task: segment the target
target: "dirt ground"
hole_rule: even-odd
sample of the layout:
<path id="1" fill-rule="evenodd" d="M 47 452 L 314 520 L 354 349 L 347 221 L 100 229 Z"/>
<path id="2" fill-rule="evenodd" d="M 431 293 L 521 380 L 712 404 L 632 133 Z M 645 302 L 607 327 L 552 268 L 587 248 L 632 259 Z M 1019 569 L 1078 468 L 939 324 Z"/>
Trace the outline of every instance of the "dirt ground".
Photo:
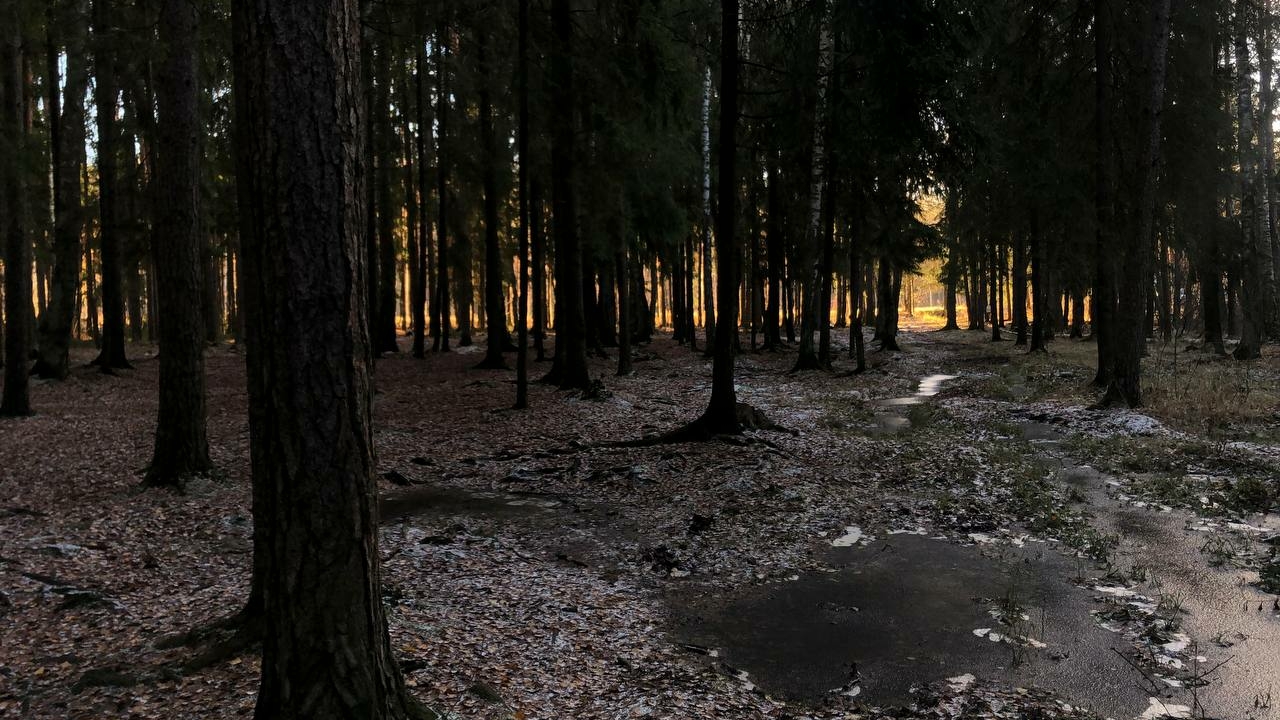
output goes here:
<path id="1" fill-rule="evenodd" d="M 901 354 L 872 353 L 870 371 L 788 374 L 794 353 L 740 355 L 739 396 L 788 429 L 703 444 L 624 448 L 607 444 L 668 430 L 697 416 L 709 393 L 710 361 L 664 338 L 638 349 L 634 376 L 616 378 L 611 360 L 592 360 L 610 396 L 591 400 L 535 384 L 527 411 L 511 411 L 514 372 L 475 370 L 478 346 L 417 361 L 404 354 L 377 362 L 375 424 L 384 499 L 381 548 L 391 635 L 415 694 L 449 718 L 601 718 L 1090 717 L 1119 708 L 1135 717 L 1220 712 L 1199 697 L 1214 687 L 1253 695 L 1249 717 L 1275 717 L 1257 675 L 1208 672 L 1232 646 L 1241 666 L 1280 616 L 1259 602 L 1250 637 L 1194 637 L 1193 609 L 1170 594 L 1180 572 L 1238 584 L 1248 602 L 1280 587 L 1276 509 L 1280 471 L 1280 363 L 1271 347 L 1265 360 L 1245 366 L 1173 346 L 1151 348 L 1147 411 L 1091 411 L 1092 344 L 1061 339 L 1038 358 L 979 333 L 906 331 Z M 153 348 L 133 347 L 136 368 L 111 378 L 81 367 L 66 382 L 34 385 L 32 418 L 0 421 L 0 718 L 231 718 L 252 714 L 259 663 L 252 649 L 193 674 L 180 671 L 194 648 L 157 649 L 165 638 L 232 613 L 245 598 L 252 556 L 243 355 L 222 345 L 208 351 L 210 444 L 219 472 L 180 493 L 138 486 L 153 443 L 157 366 Z M 1000 652 L 1009 660 L 974 662 L 972 672 L 933 671 L 912 657 L 898 657 L 919 680 L 895 695 L 879 687 L 851 629 L 847 657 L 822 656 L 807 680 L 769 671 L 785 653 L 805 654 L 786 622 L 765 634 L 763 620 L 717 637 L 722 613 L 751 598 L 773 601 L 794 587 L 859 569 L 860 556 L 907 534 L 967 553 L 966 574 L 1029 546 L 1055 558 L 1050 594 L 1080 595 L 1049 624 L 1030 617 L 1052 604 L 996 590 L 964 601 L 987 619 L 985 629 L 942 616 L 967 653 Z M 1091 683 L 1053 680 L 1074 661 L 1038 630 L 1071 624 L 1106 635 L 1138 688 L 1136 713 L 1126 699 L 1062 694 Z M 1202 549 L 1165 566 L 1125 513 L 1134 513 Z M 878 593 L 880 607 L 831 610 L 833 629 L 864 628 L 836 616 L 865 609 L 893 624 L 892 593 Z M 1072 484 L 1083 466 L 1097 472 L 1088 483 Z M 1029 657 L 1049 670 L 1021 674 Z M 926 572 L 925 566 L 904 562 L 894 572 Z M 813 673 L 834 678 L 823 693 Z"/>

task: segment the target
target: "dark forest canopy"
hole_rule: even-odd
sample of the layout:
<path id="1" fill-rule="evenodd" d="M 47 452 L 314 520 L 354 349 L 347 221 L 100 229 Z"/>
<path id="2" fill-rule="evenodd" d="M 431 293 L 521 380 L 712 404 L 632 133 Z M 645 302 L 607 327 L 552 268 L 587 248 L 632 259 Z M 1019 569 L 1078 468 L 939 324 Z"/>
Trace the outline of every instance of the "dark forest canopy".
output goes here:
<path id="1" fill-rule="evenodd" d="M 427 717 L 408 696 L 385 632 L 377 557 L 371 409 L 376 359 L 404 351 L 418 358 L 485 342 L 481 369 L 518 368 L 516 406 L 527 406 L 529 378 L 596 397 L 608 392 L 609 379 L 592 376 L 589 357 L 617 355 L 617 375 L 630 375 L 636 348 L 661 332 L 713 360 L 705 413 L 636 443 L 700 440 L 771 424 L 736 396 L 735 359 L 746 353 L 795 352 L 794 372 L 866 369 L 866 342 L 895 353 L 904 287 L 929 266 L 942 286 L 945 328 L 1010 334 L 1032 354 L 1071 337 L 1095 342 L 1097 407 L 1143 406 L 1143 359 L 1150 344 L 1177 342 L 1228 362 L 1254 363 L 1280 335 L 1273 41 L 1277 17 L 1269 0 L 644 0 L 403 0 L 0 0 L 0 233 L 4 278 L 4 384 L 0 415 L 32 414 L 31 377 L 61 382 L 71 371 L 71 349 L 93 344 L 102 373 L 127 372 L 139 343 L 159 344 L 159 423 L 146 484 L 172 487 L 214 469 L 206 429 L 205 348 L 242 343 L 247 357 L 255 518 L 253 587 L 236 624 L 241 642 L 265 641 L 259 717 Z M 297 532 L 363 540 L 298 550 Z M 318 642 L 329 626 L 351 627 L 349 643 Z M 337 677 L 319 680 L 311 663 L 324 663 Z"/>

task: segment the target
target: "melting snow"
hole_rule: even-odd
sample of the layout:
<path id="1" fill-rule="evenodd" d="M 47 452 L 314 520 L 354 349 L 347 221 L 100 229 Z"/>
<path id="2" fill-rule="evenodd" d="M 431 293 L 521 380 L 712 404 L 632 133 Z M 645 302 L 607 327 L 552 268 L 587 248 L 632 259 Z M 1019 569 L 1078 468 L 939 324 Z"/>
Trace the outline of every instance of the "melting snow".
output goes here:
<path id="1" fill-rule="evenodd" d="M 832 541 L 831 544 L 834 547 L 850 547 L 864 540 L 869 541 L 873 540 L 873 537 L 864 535 L 860 527 L 856 526 L 848 526 L 845 528 L 846 534 Z"/>

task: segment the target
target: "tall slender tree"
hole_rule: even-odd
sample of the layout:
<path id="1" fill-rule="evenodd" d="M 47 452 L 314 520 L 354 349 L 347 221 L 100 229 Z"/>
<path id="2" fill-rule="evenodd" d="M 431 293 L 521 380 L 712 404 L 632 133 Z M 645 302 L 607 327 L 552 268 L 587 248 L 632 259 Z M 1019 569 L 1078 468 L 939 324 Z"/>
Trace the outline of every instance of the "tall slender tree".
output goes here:
<path id="1" fill-rule="evenodd" d="M 99 215 L 99 244 L 101 249 L 102 349 L 94 362 L 105 374 L 132 367 L 126 358 L 125 343 L 125 309 L 124 305 L 122 229 L 118 211 L 120 204 L 120 175 L 117 155 L 120 143 L 117 120 L 119 91 L 116 73 L 118 63 L 112 0 L 93 0 L 93 20 L 95 73 L 94 94 L 98 138 L 97 156 Z"/>

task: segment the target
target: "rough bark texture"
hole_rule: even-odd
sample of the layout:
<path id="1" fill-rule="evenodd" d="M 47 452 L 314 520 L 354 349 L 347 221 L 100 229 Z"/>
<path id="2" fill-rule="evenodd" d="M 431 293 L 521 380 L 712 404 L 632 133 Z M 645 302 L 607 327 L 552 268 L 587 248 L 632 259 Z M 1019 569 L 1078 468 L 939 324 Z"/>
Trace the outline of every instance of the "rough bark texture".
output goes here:
<path id="1" fill-rule="evenodd" d="M 32 289 L 31 270 L 31 252 L 24 225 L 26 210 L 20 162 L 12 161 L 25 153 L 25 135 L 23 127 L 23 82 L 21 53 L 22 43 L 17 0 L 1 0 L 0 5 L 0 144 L 6 159 L 0 163 L 0 234 L 4 249 L 5 270 L 4 287 L 5 311 L 3 396 L 0 400 L 0 415 L 17 416 L 30 414 L 28 364 Z"/>
<path id="2" fill-rule="evenodd" d="M 154 454 L 145 481 L 150 485 L 177 484 L 186 476 L 207 471 L 211 467 L 206 430 L 204 324 L 200 304 L 202 284 L 199 203 L 200 190 L 197 44 L 190 40 L 197 35 L 199 12 L 194 0 L 163 0 L 160 10 L 159 35 L 163 56 L 157 86 L 159 122 L 157 126 L 157 200 L 152 242 L 155 261 L 159 317 L 159 405 Z"/>
<path id="3" fill-rule="evenodd" d="M 281 0 L 235 0 L 234 16 L 238 180 L 240 188 L 255 529 L 261 534 L 265 631 L 256 717 L 261 719 L 322 718 L 406 718 L 424 716 L 407 693 L 389 643 L 381 594 L 371 426 L 371 355 L 366 311 L 362 156 L 365 113 L 360 84 L 359 18 L 355 0 L 300 4 Z"/>

